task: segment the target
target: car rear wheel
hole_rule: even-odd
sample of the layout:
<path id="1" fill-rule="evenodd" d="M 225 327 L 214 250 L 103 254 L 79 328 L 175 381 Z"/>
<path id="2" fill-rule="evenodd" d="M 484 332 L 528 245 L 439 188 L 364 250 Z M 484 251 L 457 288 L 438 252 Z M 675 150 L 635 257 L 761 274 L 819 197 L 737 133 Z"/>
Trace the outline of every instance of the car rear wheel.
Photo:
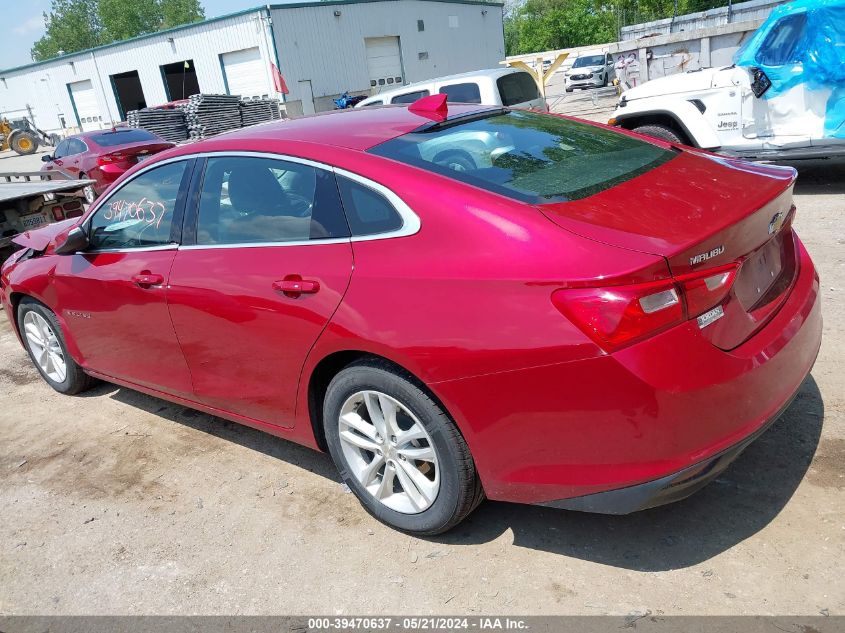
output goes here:
<path id="1" fill-rule="evenodd" d="M 57 391 L 64 394 L 71 395 L 81 392 L 91 387 L 96 381 L 85 373 L 68 352 L 61 328 L 54 313 L 41 304 L 31 299 L 23 299 L 18 307 L 18 320 L 19 332 L 33 363 L 47 383 Z"/>
<path id="2" fill-rule="evenodd" d="M 433 535 L 447 531 L 463 520 L 483 500 L 483 492 L 467 445 L 454 423 L 438 404 L 407 375 L 387 363 L 368 361 L 351 365 L 340 372 L 331 382 L 326 393 L 323 416 L 326 437 L 329 450 L 343 480 L 356 495 L 369 513 L 382 522 L 406 532 L 423 535 Z"/>
<path id="3" fill-rule="evenodd" d="M 649 124 L 633 128 L 633 131 L 642 134 L 656 138 L 673 143 L 682 143 L 682 141 L 678 134 L 673 130 L 666 126 L 658 124 Z"/>

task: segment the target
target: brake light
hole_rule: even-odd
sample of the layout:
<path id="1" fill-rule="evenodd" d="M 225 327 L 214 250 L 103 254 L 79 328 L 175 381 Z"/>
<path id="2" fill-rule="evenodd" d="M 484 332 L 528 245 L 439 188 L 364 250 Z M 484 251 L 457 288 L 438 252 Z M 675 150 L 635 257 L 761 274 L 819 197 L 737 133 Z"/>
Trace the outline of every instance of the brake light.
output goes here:
<path id="1" fill-rule="evenodd" d="M 739 269 L 739 265 L 735 263 L 679 277 L 677 279 L 683 290 L 688 318 L 695 318 L 720 304 L 730 291 Z"/>
<path id="2" fill-rule="evenodd" d="M 552 301 L 557 308 L 601 347 L 610 352 L 684 321 L 684 309 L 675 284 L 670 281 L 598 288 L 582 288 L 558 290 L 552 294 Z"/>
<path id="3" fill-rule="evenodd" d="M 124 154 L 119 152 L 115 152 L 115 153 L 103 155 L 98 157 L 97 160 L 98 165 L 106 165 L 125 161 L 128 157 Z"/>
<path id="4" fill-rule="evenodd" d="M 614 285 L 601 287 L 563 289 L 552 292 L 552 303 L 574 324 L 602 348 L 611 352 L 660 332 L 704 313 L 722 303 L 729 293 L 739 269 L 738 262 L 729 265 L 685 275 L 674 279 L 631 285 Z"/>

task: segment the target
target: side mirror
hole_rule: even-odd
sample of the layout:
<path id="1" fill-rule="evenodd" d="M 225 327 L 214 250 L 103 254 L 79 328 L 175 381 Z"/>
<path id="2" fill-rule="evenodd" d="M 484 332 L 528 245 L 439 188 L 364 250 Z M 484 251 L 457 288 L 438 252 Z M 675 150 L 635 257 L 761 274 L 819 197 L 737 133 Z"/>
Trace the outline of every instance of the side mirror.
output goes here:
<path id="1" fill-rule="evenodd" d="M 89 244 L 88 236 L 82 228 L 77 226 L 73 228 L 68 232 L 63 241 L 57 244 L 55 251 L 56 254 L 72 254 L 85 249 Z"/>
<path id="2" fill-rule="evenodd" d="M 41 161 L 44 162 L 50 162 L 54 160 L 54 156 L 50 154 L 45 154 L 41 156 Z"/>

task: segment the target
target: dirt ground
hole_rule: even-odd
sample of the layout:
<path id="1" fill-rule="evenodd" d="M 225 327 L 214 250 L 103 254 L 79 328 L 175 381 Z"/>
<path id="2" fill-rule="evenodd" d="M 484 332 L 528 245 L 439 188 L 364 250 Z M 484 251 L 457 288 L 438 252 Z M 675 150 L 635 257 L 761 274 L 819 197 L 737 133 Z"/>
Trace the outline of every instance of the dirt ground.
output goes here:
<path id="1" fill-rule="evenodd" d="M 824 342 L 815 369 L 788 412 L 719 479 L 692 498 L 670 506 L 620 518 L 485 501 L 466 523 L 444 536 L 425 540 L 404 535 L 374 522 L 340 484 L 329 457 L 270 436 L 122 388 L 105 384 L 79 397 L 60 397 L 40 379 L 3 318 L 0 326 L 0 614 L 630 614 L 844 614 L 845 487 L 845 339 L 845 163 L 799 164 L 797 227 L 821 271 L 825 323 Z M 0 159 L 0 172 L 13 168 L 14 159 Z"/>

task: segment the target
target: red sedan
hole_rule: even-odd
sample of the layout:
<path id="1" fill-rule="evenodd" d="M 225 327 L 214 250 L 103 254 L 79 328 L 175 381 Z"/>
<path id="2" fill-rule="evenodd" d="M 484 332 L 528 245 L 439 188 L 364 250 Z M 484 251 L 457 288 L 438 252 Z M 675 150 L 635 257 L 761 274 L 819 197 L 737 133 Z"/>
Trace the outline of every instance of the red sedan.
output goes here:
<path id="1" fill-rule="evenodd" d="M 64 171 L 79 179 L 92 179 L 96 182 L 84 191 L 89 204 L 120 176 L 136 164 L 163 150 L 174 147 L 173 143 L 164 140 L 152 133 L 142 129 L 116 128 L 111 130 L 103 130 L 88 132 L 67 138 L 58 143 L 53 153 L 42 155 L 42 171 L 56 169 Z"/>
<path id="2" fill-rule="evenodd" d="M 821 338 L 819 282 L 813 263 L 792 227 L 794 170 L 732 160 L 566 117 L 496 108 L 444 105 L 436 95 L 413 105 L 337 112 L 244 130 L 161 153 L 124 175 L 83 218 L 34 231 L 18 239 L 23 248 L 2 268 L 2 297 L 8 317 L 45 380 L 60 393 L 76 394 L 101 378 L 330 452 L 342 478 L 374 517 L 409 533 L 435 534 L 455 526 L 486 498 L 608 513 L 625 513 L 684 498 L 714 478 L 785 409 L 814 364 Z"/>

